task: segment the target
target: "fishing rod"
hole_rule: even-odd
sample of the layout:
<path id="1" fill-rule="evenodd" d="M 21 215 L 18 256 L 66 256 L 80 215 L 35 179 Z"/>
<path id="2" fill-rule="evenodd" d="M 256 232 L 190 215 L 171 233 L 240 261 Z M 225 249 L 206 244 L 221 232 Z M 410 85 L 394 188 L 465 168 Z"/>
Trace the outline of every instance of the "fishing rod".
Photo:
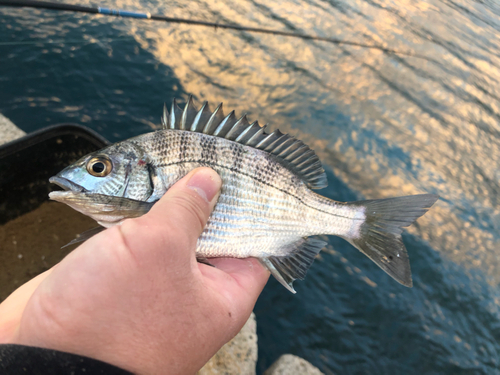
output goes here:
<path id="1" fill-rule="evenodd" d="M 158 15 L 152 14 L 148 12 L 144 13 L 100 7 L 92 7 L 61 3 L 31 0 L 0 0 L 0 6 L 24 7 L 45 9 L 61 11 L 67 11 L 105 15 L 119 17 L 135 18 L 139 19 L 155 21 L 161 21 L 171 23 L 186 24 L 199 26 L 212 27 L 216 29 L 226 29 L 249 32 L 276 35 L 298 38 L 308 40 L 322 41 L 338 45 L 347 45 L 379 50 L 389 54 L 402 55 L 428 60 L 432 60 L 430 58 L 410 51 L 397 50 L 385 47 L 381 45 L 361 43 L 333 38 L 307 34 L 262 28 L 251 27 L 234 24 L 211 22 Z"/>

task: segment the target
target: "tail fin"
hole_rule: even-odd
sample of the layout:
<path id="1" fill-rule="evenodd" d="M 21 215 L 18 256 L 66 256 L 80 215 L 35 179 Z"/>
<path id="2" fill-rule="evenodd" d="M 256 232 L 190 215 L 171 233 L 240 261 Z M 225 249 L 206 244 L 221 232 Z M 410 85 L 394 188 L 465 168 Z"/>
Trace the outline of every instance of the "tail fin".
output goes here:
<path id="1" fill-rule="evenodd" d="M 401 236 L 402 228 L 410 225 L 427 211 L 437 200 L 439 196 L 432 194 L 425 194 L 394 198 L 360 201 L 351 204 L 365 207 L 365 221 L 361 226 L 357 238 L 345 238 L 352 244 L 372 260 L 390 276 L 403 285 L 412 288 L 412 281 L 410 265 L 408 255 Z"/>

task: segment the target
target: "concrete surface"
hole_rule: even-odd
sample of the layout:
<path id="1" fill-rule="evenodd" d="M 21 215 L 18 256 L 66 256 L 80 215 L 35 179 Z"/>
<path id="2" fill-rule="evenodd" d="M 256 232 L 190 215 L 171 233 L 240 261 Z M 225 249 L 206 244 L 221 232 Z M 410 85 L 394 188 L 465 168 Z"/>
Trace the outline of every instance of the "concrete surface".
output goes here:
<path id="1" fill-rule="evenodd" d="M 13 124 L 10 120 L 1 114 L 0 115 L 0 145 L 21 137 L 25 135 L 26 133 Z"/>

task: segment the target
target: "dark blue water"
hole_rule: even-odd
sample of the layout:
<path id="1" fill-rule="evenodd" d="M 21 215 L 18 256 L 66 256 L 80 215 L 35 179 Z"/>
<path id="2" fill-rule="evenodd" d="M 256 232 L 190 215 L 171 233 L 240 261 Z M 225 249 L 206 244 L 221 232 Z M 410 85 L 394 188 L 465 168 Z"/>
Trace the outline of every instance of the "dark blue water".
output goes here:
<path id="1" fill-rule="evenodd" d="M 271 279 L 256 307 L 259 341 L 259 373 L 285 352 L 305 357 L 327 374 L 500 374 L 500 235 L 500 122 L 500 5 L 492 1 L 431 0 L 418 2 L 378 0 L 335 1 L 331 0 L 298 0 L 273 3 L 253 0 L 178 2 L 110 1 L 105 6 L 134 9 L 214 21 L 231 21 L 257 26 L 299 31 L 363 42 L 375 42 L 428 56 L 428 60 L 387 54 L 376 50 L 211 29 L 45 11 L 0 8 L 0 111 L 27 132 L 60 122 L 75 122 L 89 126 L 114 142 L 158 128 L 163 102 L 193 94 L 199 101 L 224 102 L 225 106 L 300 137 L 317 151 L 328 174 L 329 186 L 320 193 L 337 200 L 379 198 L 426 192 L 439 194 L 443 199 L 403 236 L 413 267 L 414 289 L 399 286 L 368 259 L 341 239 L 328 237 L 329 247 L 314 264 L 305 281 L 296 283 L 297 295 L 292 295 Z"/>

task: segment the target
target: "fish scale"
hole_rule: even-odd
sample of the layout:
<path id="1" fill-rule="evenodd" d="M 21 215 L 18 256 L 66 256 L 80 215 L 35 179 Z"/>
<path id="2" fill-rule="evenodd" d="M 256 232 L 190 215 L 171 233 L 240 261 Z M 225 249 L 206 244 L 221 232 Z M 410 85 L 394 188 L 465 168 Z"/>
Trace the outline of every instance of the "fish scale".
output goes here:
<path id="1" fill-rule="evenodd" d="M 81 212 L 95 218 L 104 228 L 118 224 L 127 218 L 140 216 L 145 213 L 180 179 L 196 167 L 211 167 L 220 175 L 222 182 L 221 193 L 204 230 L 197 241 L 196 256 L 201 259 L 219 257 L 258 258 L 285 287 L 294 293 L 293 280 L 304 278 L 315 257 L 326 243 L 309 236 L 325 234 L 341 236 L 365 254 L 394 279 L 406 286 L 412 285 L 408 255 L 401 238 L 402 228 L 409 225 L 426 212 L 439 197 L 432 194 L 344 203 L 333 201 L 310 190 L 327 186 L 326 176 L 317 155 L 304 143 L 277 130 L 269 134 L 256 122 L 250 124 L 245 116 L 238 119 L 233 112 L 224 116 L 221 103 L 213 113 L 206 102 L 198 112 L 190 98 L 183 111 L 174 101 L 170 113 L 165 106 L 162 121 L 163 129 L 126 140 L 86 156 L 50 179 L 66 190 L 50 193 L 51 198 L 65 203 Z M 102 160 L 99 170 L 108 165 L 113 166 L 102 173 L 93 173 L 91 163 Z"/>
<path id="2" fill-rule="evenodd" d="M 303 223 L 318 215 L 318 211 L 303 204 L 296 198 L 300 191 L 304 194 L 310 193 L 303 182 L 299 180 L 288 170 L 265 156 L 263 152 L 242 145 L 220 141 L 215 143 L 216 163 L 201 159 L 201 146 L 206 135 L 181 131 L 164 130 L 153 134 L 155 140 L 141 138 L 140 145 L 148 152 L 148 144 L 163 143 L 174 146 L 149 151 L 153 160 L 159 160 L 157 166 L 162 176 L 168 176 L 161 190 L 165 191 L 185 173 L 185 168 L 190 170 L 202 166 L 209 166 L 216 170 L 224 182 L 219 200 L 198 243 L 197 253 L 202 257 L 222 256 L 225 249 L 217 249 L 210 243 L 233 243 L 238 241 L 238 249 L 227 255 L 240 257 L 257 256 L 264 254 L 272 254 L 277 247 L 281 249 L 303 237 L 324 232 L 324 224 L 327 220 L 321 221 L 315 220 L 316 224 L 314 231 Z M 267 237 L 255 244 L 255 237 L 250 233 L 246 235 L 239 230 L 245 227 L 252 228 L 256 225 L 257 217 Z M 244 210 L 252 210 L 255 214 L 245 220 L 230 220 L 231 225 L 224 226 L 224 231 L 218 230 L 225 218 L 236 215 Z M 182 144 L 182 152 L 175 150 Z M 340 225 L 336 234 L 342 234 Z"/>

